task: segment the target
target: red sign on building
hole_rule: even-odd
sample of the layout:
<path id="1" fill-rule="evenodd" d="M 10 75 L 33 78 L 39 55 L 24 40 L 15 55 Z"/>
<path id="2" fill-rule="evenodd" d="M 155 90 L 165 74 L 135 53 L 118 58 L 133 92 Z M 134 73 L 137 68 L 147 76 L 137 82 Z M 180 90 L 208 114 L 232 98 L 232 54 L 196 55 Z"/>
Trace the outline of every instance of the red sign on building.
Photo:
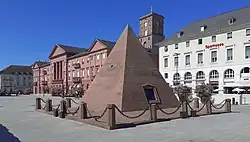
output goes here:
<path id="1" fill-rule="evenodd" d="M 219 47 L 224 46 L 224 43 L 220 43 L 218 44 L 206 45 L 205 48 L 207 49 L 215 47 Z"/>

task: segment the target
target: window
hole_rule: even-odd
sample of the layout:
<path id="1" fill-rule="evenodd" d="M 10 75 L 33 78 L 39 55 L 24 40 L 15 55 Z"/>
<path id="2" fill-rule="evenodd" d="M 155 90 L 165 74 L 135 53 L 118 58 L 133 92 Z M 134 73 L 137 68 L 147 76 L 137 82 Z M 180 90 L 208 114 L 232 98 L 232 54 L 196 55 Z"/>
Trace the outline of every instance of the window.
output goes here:
<path id="1" fill-rule="evenodd" d="M 233 49 L 231 48 L 229 49 L 227 49 L 227 61 L 229 61 L 233 60 Z"/>
<path id="2" fill-rule="evenodd" d="M 164 73 L 164 76 L 167 80 L 168 77 L 168 73 Z"/>
<path id="3" fill-rule="evenodd" d="M 82 64 L 84 64 L 84 59 L 82 59 Z"/>
<path id="4" fill-rule="evenodd" d="M 146 22 L 145 22 L 144 25 L 146 28 L 148 23 Z"/>
<path id="5" fill-rule="evenodd" d="M 180 74 L 179 73 L 175 73 L 173 77 L 173 85 L 176 86 L 180 84 Z"/>
<path id="6" fill-rule="evenodd" d="M 217 62 L 217 51 L 211 51 L 211 62 L 213 63 Z"/>
<path id="7" fill-rule="evenodd" d="M 198 53 L 198 64 L 203 64 L 203 53 Z"/>
<path id="8" fill-rule="evenodd" d="M 233 79 L 234 77 L 234 70 L 230 69 L 227 69 L 224 74 L 224 78 L 227 79 Z"/>
<path id="9" fill-rule="evenodd" d="M 201 32 L 206 31 L 204 30 L 208 27 L 204 25 L 205 26 L 201 26 Z"/>
<path id="10" fill-rule="evenodd" d="M 165 52 L 168 52 L 168 46 L 165 46 L 164 49 Z"/>
<path id="11" fill-rule="evenodd" d="M 232 32 L 228 32 L 230 33 L 227 33 L 227 39 L 232 39 Z"/>
<path id="12" fill-rule="evenodd" d="M 72 77 L 75 77 L 75 73 L 76 72 L 72 71 Z"/>
<path id="13" fill-rule="evenodd" d="M 213 70 L 210 72 L 210 76 L 208 76 L 212 79 L 218 79 L 219 77 L 219 72 L 217 70 Z"/>
<path id="14" fill-rule="evenodd" d="M 68 67 L 70 67 L 70 62 L 68 62 Z"/>
<path id="15" fill-rule="evenodd" d="M 103 59 L 107 58 L 106 57 L 106 54 L 104 52 L 103 54 Z"/>
<path id="16" fill-rule="evenodd" d="M 77 77 L 80 77 L 80 73 L 81 72 L 77 71 Z"/>
<path id="17" fill-rule="evenodd" d="M 198 43 L 199 45 L 202 44 L 202 39 L 198 39 Z"/>
<path id="18" fill-rule="evenodd" d="M 82 72 L 82 76 L 84 77 L 85 73 L 84 69 Z"/>
<path id="19" fill-rule="evenodd" d="M 216 36 L 212 36 L 212 42 L 216 42 Z"/>
<path id="20" fill-rule="evenodd" d="M 178 44 L 175 44 L 175 49 L 178 49 Z"/>
<path id="21" fill-rule="evenodd" d="M 197 71 L 196 78 L 197 80 L 201 80 L 205 79 L 205 75 L 203 71 L 199 71 L 198 73 Z"/>
<path id="22" fill-rule="evenodd" d="M 89 68 L 87 71 L 87 76 L 91 75 L 90 74 Z"/>
<path id="23" fill-rule="evenodd" d="M 97 60 L 99 60 L 99 54 L 96 56 Z"/>
<path id="24" fill-rule="evenodd" d="M 190 65 L 190 55 L 186 55 L 185 58 L 185 65 L 188 66 Z"/>
<path id="25" fill-rule="evenodd" d="M 235 23 L 236 19 L 237 18 L 231 18 L 228 20 L 228 24 L 231 25 Z"/>
<path id="26" fill-rule="evenodd" d="M 179 57 L 174 57 L 174 66 L 178 66 L 178 63 Z"/>
<path id="27" fill-rule="evenodd" d="M 148 37 L 148 40 L 150 40 L 150 37 Z"/>
<path id="28" fill-rule="evenodd" d="M 144 35 L 147 36 L 148 35 L 148 31 L 146 30 L 145 30 Z"/>
<path id="29" fill-rule="evenodd" d="M 186 47 L 190 47 L 190 41 L 187 41 L 186 43 Z"/>
<path id="30" fill-rule="evenodd" d="M 168 67 L 168 58 L 165 58 L 164 61 L 164 67 Z"/>
<path id="31" fill-rule="evenodd" d="M 184 84 L 188 83 L 192 83 L 192 74 L 190 72 L 186 72 L 184 75 Z"/>
<path id="32" fill-rule="evenodd" d="M 250 29 L 246 29 L 246 36 L 250 36 Z"/>
<path id="33" fill-rule="evenodd" d="M 80 63 L 78 59 L 77 62 L 78 63 Z"/>
<path id="34" fill-rule="evenodd" d="M 250 46 L 246 46 L 245 49 L 245 59 L 246 59 L 250 58 Z"/>

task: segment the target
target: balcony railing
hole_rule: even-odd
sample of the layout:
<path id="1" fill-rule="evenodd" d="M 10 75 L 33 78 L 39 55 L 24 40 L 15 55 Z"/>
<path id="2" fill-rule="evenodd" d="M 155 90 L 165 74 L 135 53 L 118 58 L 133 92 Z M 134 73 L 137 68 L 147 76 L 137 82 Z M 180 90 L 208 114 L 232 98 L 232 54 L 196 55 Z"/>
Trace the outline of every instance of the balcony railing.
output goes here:
<path id="1" fill-rule="evenodd" d="M 82 82 L 82 81 L 80 77 L 73 77 L 73 83 L 77 83 L 75 84 L 80 83 Z"/>
<path id="2" fill-rule="evenodd" d="M 81 67 L 80 63 L 74 63 L 73 66 L 75 69 L 79 69 Z"/>
<path id="3" fill-rule="evenodd" d="M 42 81 L 42 85 L 47 85 L 47 81 Z"/>

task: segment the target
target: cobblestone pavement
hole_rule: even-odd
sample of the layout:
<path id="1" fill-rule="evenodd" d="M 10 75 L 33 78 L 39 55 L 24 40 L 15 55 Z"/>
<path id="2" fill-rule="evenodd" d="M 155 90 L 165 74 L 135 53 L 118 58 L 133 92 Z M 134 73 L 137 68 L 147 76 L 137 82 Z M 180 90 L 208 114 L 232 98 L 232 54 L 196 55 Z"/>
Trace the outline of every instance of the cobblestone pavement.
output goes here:
<path id="1" fill-rule="evenodd" d="M 23 142 L 84 142 L 140 142 L 213 142 L 250 142 L 250 106 L 234 106 L 233 109 L 234 113 L 200 117 L 196 118 L 182 119 L 158 123 L 139 126 L 132 128 L 110 131 L 65 119 L 56 118 L 46 114 L 40 113 L 35 111 L 35 100 L 36 96 L 21 96 L 17 97 L 0 97 L 0 123 L 4 126 L 16 137 Z M 10 142 L 8 141 L 3 141 L 3 135 L 0 130 L 0 142 Z M 59 102 L 60 98 L 52 98 Z"/>

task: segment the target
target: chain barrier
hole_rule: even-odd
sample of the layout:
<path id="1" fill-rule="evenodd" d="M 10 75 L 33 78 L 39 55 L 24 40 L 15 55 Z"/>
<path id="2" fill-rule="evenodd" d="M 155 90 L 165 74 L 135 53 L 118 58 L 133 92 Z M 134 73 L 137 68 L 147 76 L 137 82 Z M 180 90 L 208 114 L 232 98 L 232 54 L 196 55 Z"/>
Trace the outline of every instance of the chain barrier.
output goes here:
<path id="1" fill-rule="evenodd" d="M 72 102 L 78 105 L 80 104 L 71 98 L 69 99 L 73 101 Z"/>
<path id="2" fill-rule="evenodd" d="M 47 104 L 46 102 L 44 107 L 41 108 L 44 110 L 46 109 Z"/>
<path id="3" fill-rule="evenodd" d="M 56 108 L 52 108 L 52 110 L 58 110 L 60 106 L 60 104 L 56 105 L 57 107 Z"/>
<path id="4" fill-rule="evenodd" d="M 177 109 L 172 112 L 167 112 L 165 111 L 157 105 L 157 108 L 163 113 L 167 115 L 171 115 L 175 113 L 181 108 L 181 103 L 177 108 Z"/>
<path id="5" fill-rule="evenodd" d="M 202 107 L 200 109 L 196 111 L 197 113 L 203 110 L 203 109 L 206 105 L 206 103 L 204 103 Z"/>
<path id="6" fill-rule="evenodd" d="M 80 107 L 79 105 L 76 110 L 73 112 L 72 113 L 68 107 L 68 111 L 69 113 L 67 114 L 72 114 L 73 116 L 79 111 Z"/>
<path id="7" fill-rule="evenodd" d="M 222 101 L 221 103 L 217 104 L 212 104 L 215 106 L 219 106 L 223 104 L 223 102 L 224 104 L 226 100 Z"/>
<path id="8" fill-rule="evenodd" d="M 187 104 L 189 108 L 193 111 L 194 111 L 194 110 L 190 104 L 189 102 L 188 104 Z"/>
<path id="9" fill-rule="evenodd" d="M 104 116 L 108 109 L 107 107 L 106 107 L 102 114 L 99 116 L 93 116 L 87 108 L 87 111 L 90 116 L 90 118 L 94 118 L 96 120 L 100 119 Z"/>
<path id="10" fill-rule="evenodd" d="M 46 101 L 41 98 L 40 98 L 43 103 L 46 103 Z"/>
<path id="11" fill-rule="evenodd" d="M 224 101 L 223 100 L 224 104 L 222 106 L 218 107 L 218 105 L 211 104 L 213 108 L 217 109 L 221 109 L 225 106 L 226 102 Z M 220 102 L 220 104 L 221 104 L 221 103 Z"/>
<path id="12" fill-rule="evenodd" d="M 116 106 L 115 107 L 119 113 L 120 113 L 125 117 L 129 118 L 130 119 L 134 119 L 138 118 L 146 113 L 147 110 L 149 110 L 149 106 L 145 109 L 144 109 L 142 113 L 136 116 L 129 116 L 125 114 Z"/>

